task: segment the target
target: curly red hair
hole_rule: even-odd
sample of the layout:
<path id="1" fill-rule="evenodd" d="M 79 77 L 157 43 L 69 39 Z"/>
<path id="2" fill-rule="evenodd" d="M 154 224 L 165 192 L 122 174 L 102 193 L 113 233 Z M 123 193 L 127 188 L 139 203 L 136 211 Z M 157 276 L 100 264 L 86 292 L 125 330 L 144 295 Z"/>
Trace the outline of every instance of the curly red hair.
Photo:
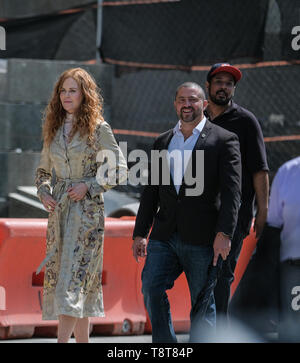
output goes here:
<path id="1" fill-rule="evenodd" d="M 72 68 L 63 72 L 56 83 L 50 100 L 44 112 L 44 121 L 42 133 L 44 144 L 49 146 L 53 140 L 58 130 L 62 125 L 66 116 L 66 112 L 63 107 L 60 100 L 60 92 L 64 81 L 68 78 L 73 78 L 77 83 L 81 90 L 83 97 L 82 102 L 76 113 L 75 122 L 71 131 L 70 137 L 72 138 L 78 130 L 81 137 L 88 135 L 89 142 L 93 142 L 93 133 L 98 122 L 104 121 L 103 114 L 103 99 L 95 80 L 88 72 L 81 68 Z"/>

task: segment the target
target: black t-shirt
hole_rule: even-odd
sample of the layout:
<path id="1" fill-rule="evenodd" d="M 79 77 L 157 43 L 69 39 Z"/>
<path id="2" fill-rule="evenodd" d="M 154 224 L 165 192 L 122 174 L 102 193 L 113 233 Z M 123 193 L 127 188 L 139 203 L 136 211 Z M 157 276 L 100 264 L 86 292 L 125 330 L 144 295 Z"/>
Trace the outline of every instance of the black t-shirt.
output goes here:
<path id="1" fill-rule="evenodd" d="M 240 106 L 232 102 L 231 106 L 223 113 L 214 119 L 209 121 L 236 134 L 239 138 L 242 164 L 242 190 L 241 205 L 239 213 L 239 222 L 246 233 L 249 233 L 253 216 L 253 211 L 255 192 L 253 182 L 253 174 L 261 170 L 269 171 L 267 162 L 266 151 L 261 128 L 257 119 L 251 112 Z M 209 120 L 209 115 L 205 111 L 205 115 Z"/>

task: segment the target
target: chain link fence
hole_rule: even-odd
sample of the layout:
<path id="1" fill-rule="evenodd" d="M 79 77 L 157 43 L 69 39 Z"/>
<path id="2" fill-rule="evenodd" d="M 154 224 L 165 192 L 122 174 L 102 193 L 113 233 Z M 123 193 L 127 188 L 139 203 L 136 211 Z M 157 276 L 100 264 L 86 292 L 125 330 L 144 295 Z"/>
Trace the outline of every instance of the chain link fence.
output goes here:
<path id="1" fill-rule="evenodd" d="M 111 6 L 104 7 L 103 40 L 101 54 L 104 61 L 115 65 L 115 72 L 111 113 L 111 122 L 119 141 L 127 141 L 130 149 L 140 148 L 149 151 L 155 135 L 173 127 L 177 120 L 173 104 L 176 87 L 186 81 L 194 81 L 205 87 L 206 75 L 211 65 L 220 61 L 238 65 L 244 76 L 237 86 L 234 101 L 255 114 L 261 125 L 264 134 L 270 171 L 271 180 L 281 164 L 300 154 L 300 113 L 298 105 L 300 70 L 300 52 L 292 47 L 296 35 L 291 32 L 300 22 L 300 1 L 271 0 L 267 1 L 223 1 L 225 2 L 184 0 L 177 3 L 144 4 L 126 5 Z M 180 14 L 175 12 L 182 6 Z"/>
<path id="2" fill-rule="evenodd" d="M 7 50 L 0 54 L 2 58 L 29 58 L 78 61 L 95 61 L 97 51 L 103 63 L 110 65 L 113 70 L 111 93 L 108 97 L 104 94 L 108 119 L 114 129 L 118 140 L 128 142 L 129 151 L 136 148 L 149 150 L 156 135 L 172 127 L 177 121 L 173 105 L 175 89 L 184 81 L 195 81 L 204 87 L 207 71 L 214 62 L 227 62 L 240 66 L 244 76 L 237 86 L 235 101 L 253 112 L 257 117 L 263 129 L 272 177 L 282 163 L 300 154 L 300 116 L 298 95 L 300 90 L 300 0 L 223 0 L 129 0 L 77 1 L 59 2 L 55 13 L 50 5 L 46 12 L 48 1 L 44 0 L 43 14 L 39 9 L 35 17 L 32 10 L 24 19 L 19 15 L 12 19 L 13 11 L 6 11 L 10 18 L 0 20 L 0 26 L 5 26 L 7 37 Z M 100 50 L 96 50 L 97 6 L 100 2 L 102 11 L 102 38 Z"/>
<path id="3" fill-rule="evenodd" d="M 250 68 L 242 68 L 243 77 L 237 86 L 234 98 L 235 102 L 248 109 L 255 114 L 259 121 L 265 138 L 269 165 L 272 177 L 274 173 L 282 163 L 300 154 L 300 113 L 298 105 L 299 89 L 299 79 L 300 65 L 290 65 L 288 66 L 277 66 Z M 205 86 L 207 71 L 184 72 L 178 71 L 140 70 L 141 71 L 128 73 L 114 79 L 111 124 L 116 131 L 123 130 L 125 134 L 117 134 L 119 141 L 127 141 L 130 149 L 136 148 L 149 150 L 153 142 L 154 134 L 163 132 L 174 126 L 177 121 L 177 117 L 174 109 L 173 102 L 176 88 L 185 81 L 193 81 Z M 132 130 L 137 131 L 131 135 Z"/>

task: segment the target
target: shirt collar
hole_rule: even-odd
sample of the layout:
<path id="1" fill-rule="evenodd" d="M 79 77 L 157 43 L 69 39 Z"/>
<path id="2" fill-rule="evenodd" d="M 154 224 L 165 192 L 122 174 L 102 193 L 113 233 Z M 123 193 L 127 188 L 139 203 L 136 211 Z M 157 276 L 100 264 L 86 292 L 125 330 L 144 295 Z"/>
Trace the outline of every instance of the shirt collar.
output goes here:
<path id="1" fill-rule="evenodd" d="M 202 119 L 193 130 L 193 134 L 200 134 L 201 132 L 204 127 L 206 121 L 206 117 L 204 116 Z M 173 129 L 173 134 L 182 135 L 181 130 L 181 120 L 179 120 Z"/>

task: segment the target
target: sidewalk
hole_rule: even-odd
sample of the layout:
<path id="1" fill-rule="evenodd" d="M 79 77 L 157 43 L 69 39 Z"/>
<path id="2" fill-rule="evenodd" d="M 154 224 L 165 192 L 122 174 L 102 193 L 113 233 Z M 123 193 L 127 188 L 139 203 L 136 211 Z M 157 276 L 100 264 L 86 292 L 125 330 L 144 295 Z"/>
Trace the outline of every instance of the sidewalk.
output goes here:
<path id="1" fill-rule="evenodd" d="M 128 343 L 132 344 L 137 343 L 152 343 L 151 335 L 137 335 L 133 336 L 132 335 L 128 336 L 90 336 L 90 343 L 102 343 L 109 344 Z M 239 339 L 237 338 L 230 339 L 230 338 L 218 341 L 218 342 L 231 343 L 241 342 L 248 343 L 277 343 L 277 333 L 268 333 L 265 337 L 260 339 L 249 336 L 250 337 L 241 336 Z M 3 343 L 57 343 L 57 338 L 52 338 L 35 337 L 27 339 L 18 339 L 0 340 L 0 344 Z M 176 334 L 179 343 L 188 343 L 189 335 L 187 334 Z M 75 339 L 71 338 L 69 343 L 75 343 Z"/>
<path id="2" fill-rule="evenodd" d="M 90 343 L 104 343 L 108 344 L 123 343 L 151 343 L 152 341 L 151 335 L 137 335 L 133 336 L 90 336 Z M 58 339 L 54 338 L 44 338 L 35 337 L 27 339 L 18 339 L 0 340 L 0 343 L 56 343 Z M 187 343 L 189 338 L 189 334 L 177 334 L 178 342 L 181 343 Z M 75 339 L 71 337 L 70 343 L 75 343 Z"/>

